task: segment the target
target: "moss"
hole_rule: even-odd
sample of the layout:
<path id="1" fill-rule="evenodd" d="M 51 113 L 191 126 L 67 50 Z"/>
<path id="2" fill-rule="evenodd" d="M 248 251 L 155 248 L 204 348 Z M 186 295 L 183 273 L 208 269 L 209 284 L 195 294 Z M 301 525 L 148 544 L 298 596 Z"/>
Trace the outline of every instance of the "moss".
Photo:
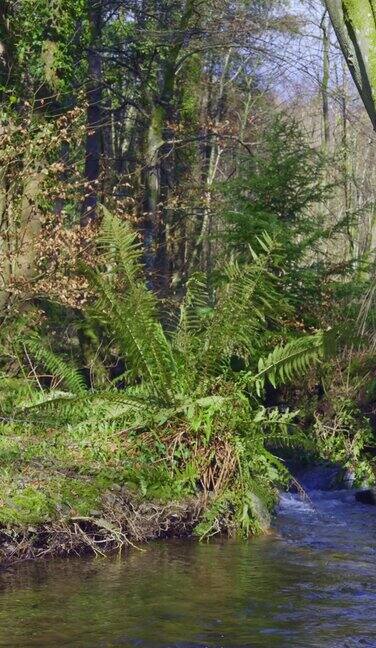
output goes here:
<path id="1" fill-rule="evenodd" d="M 73 515 L 89 516 L 94 511 L 100 509 L 103 489 L 95 480 L 88 480 L 84 481 L 76 478 L 66 478 L 58 487 L 58 493 L 51 492 L 51 496 L 57 498 L 58 504 L 62 507 L 68 507 Z"/>
<path id="2" fill-rule="evenodd" d="M 355 32 L 364 56 L 366 64 L 374 99 L 376 99 L 376 32 L 375 13 L 369 0 L 343 0 L 343 4 L 346 12 L 347 17 Z"/>
<path id="3" fill-rule="evenodd" d="M 89 516 L 101 509 L 103 495 L 108 491 L 109 481 L 101 478 L 60 475 L 52 474 L 45 470 L 33 471 L 29 467 L 20 472 L 10 472 L 3 474 L 0 492 L 0 524 L 7 526 L 11 525 L 24 526 L 55 520 L 60 517 Z"/>
<path id="4" fill-rule="evenodd" d="M 166 114 L 165 113 L 165 109 L 161 106 L 156 106 L 153 112 L 149 130 L 148 144 L 149 148 L 149 153 L 152 157 L 158 149 L 163 143 L 163 130 L 165 123 Z"/>
<path id="5" fill-rule="evenodd" d="M 21 455 L 20 443 L 17 437 L 11 438 L 4 436 L 6 437 L 0 437 L 0 462 L 8 462 L 17 460 Z"/>
<path id="6" fill-rule="evenodd" d="M 202 58 L 198 53 L 190 57 L 186 62 L 183 69 L 181 85 L 181 90 L 180 111 L 182 119 L 186 127 L 191 127 L 196 125 L 199 118 L 200 106 L 200 99 L 199 84 L 201 83 L 202 73 Z"/>
<path id="7" fill-rule="evenodd" d="M 115 483 L 123 484 L 127 478 L 127 473 L 124 467 L 127 462 L 122 444 L 110 431 L 89 435 L 82 439 L 74 437 L 68 430 L 63 434 L 52 429 L 41 432 L 37 426 L 27 426 L 22 432 L 17 424 L 8 423 L 0 426 L 0 524 L 7 526 L 21 526 L 25 527 L 58 519 L 62 516 L 81 515 L 90 515 L 91 511 L 100 509 L 103 496 Z"/>
<path id="8" fill-rule="evenodd" d="M 52 502 L 46 493 L 32 486 L 28 486 L 20 490 L 18 489 L 14 492 L 12 492 L 1 499 L 0 514 L 0 523 L 5 526 L 14 525 L 26 526 L 32 524 L 37 524 L 46 521 L 50 519 L 53 508 Z"/>

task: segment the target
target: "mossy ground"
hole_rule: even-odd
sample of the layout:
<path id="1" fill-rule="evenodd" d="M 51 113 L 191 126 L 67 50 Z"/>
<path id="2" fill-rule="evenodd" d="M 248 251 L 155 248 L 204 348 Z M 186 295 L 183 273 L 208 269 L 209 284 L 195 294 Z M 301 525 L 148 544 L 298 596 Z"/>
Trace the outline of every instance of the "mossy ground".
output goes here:
<path id="1" fill-rule="evenodd" d="M 200 520 L 205 509 L 205 499 L 197 493 L 189 498 L 187 489 L 181 491 L 180 497 L 169 488 L 168 481 L 155 498 L 148 491 L 147 472 L 150 458 L 137 448 L 138 460 L 135 467 L 134 456 L 136 444 L 118 433 L 97 430 L 80 438 L 68 428 L 64 432 L 52 429 L 43 432 L 36 427 L 18 424 L 2 424 L 0 438 L 0 566 L 23 560 L 91 551 L 95 553 L 118 550 L 127 545 L 155 538 L 190 535 Z M 150 469 L 150 479 L 156 489 L 155 473 Z"/>
<path id="2" fill-rule="evenodd" d="M 62 516 L 89 515 L 100 507 L 103 495 L 109 488 L 123 486 L 124 476 L 121 459 L 120 442 L 114 443 L 114 439 L 86 439 L 82 441 L 73 438 L 67 430 L 63 432 L 54 430 L 43 432 L 29 426 L 16 428 L 9 425 L 2 427 L 2 433 L 0 437 L 0 524 L 5 525 L 33 525 L 56 519 Z"/>
<path id="3" fill-rule="evenodd" d="M 9 423 L 1 425 L 0 442 L 0 523 L 3 527 L 12 526 L 26 527 L 80 516 L 96 516 L 101 512 L 104 498 L 111 494 L 125 493 L 143 500 L 153 499 L 153 495 L 162 502 L 170 501 L 190 494 L 188 488 L 173 489 L 173 479 L 169 480 L 167 473 L 163 468 L 153 469 L 151 452 L 134 438 L 107 430 L 96 429 L 81 436 L 68 427 L 62 430 L 50 429 L 45 430 L 30 425 Z"/>

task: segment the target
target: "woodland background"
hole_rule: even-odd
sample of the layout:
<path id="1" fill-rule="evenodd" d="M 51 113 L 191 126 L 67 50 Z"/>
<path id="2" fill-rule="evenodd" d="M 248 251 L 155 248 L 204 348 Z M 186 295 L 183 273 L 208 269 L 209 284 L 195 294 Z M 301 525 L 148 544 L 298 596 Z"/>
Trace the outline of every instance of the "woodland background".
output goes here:
<path id="1" fill-rule="evenodd" d="M 94 520 L 97 508 L 120 521 L 107 497 L 130 492 L 148 501 L 186 501 L 186 497 L 207 498 L 188 526 L 200 521 L 199 536 L 234 527 L 247 532 L 259 529 L 276 496 L 276 486 L 290 481 L 284 461 L 296 453 L 333 460 L 352 472 L 359 483 L 374 480 L 375 357 L 373 321 L 376 165 L 375 134 L 349 75 L 324 6 L 319 2 L 244 0 L 15 0 L 2 2 L 0 9 L 0 175 L 1 451 L 4 462 L 1 491 L 0 521 L 5 525 L 40 524 L 57 517 L 69 526 L 76 515 Z M 109 526 L 109 544 L 122 541 Z M 140 532 L 140 537 L 162 533 L 158 523 L 152 532 Z"/>

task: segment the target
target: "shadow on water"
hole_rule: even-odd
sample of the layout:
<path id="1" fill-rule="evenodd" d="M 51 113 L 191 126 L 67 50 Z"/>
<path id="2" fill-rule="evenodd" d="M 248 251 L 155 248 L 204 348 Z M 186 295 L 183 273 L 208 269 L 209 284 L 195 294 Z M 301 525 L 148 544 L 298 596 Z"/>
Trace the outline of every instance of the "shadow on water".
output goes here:
<path id="1" fill-rule="evenodd" d="M 150 544 L 143 552 L 133 551 L 124 559 L 75 560 L 25 565 L 2 574 L 0 578 L 0 647 L 74 647 L 205 648 L 306 648 L 355 648 L 376 645 L 376 508 L 355 504 L 353 493 L 348 491 L 310 491 L 310 501 L 303 502 L 295 495 L 283 495 L 273 534 L 244 543 L 225 541 L 207 545 L 188 541 Z"/>

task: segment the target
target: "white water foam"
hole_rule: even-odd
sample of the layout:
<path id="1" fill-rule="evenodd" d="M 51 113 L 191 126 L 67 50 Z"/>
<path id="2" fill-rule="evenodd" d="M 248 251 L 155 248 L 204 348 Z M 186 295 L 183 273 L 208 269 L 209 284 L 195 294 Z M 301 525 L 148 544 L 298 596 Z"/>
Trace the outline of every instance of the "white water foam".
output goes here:
<path id="1" fill-rule="evenodd" d="M 301 512 L 313 513 L 315 509 L 309 499 L 304 499 L 300 496 L 295 494 L 289 493 L 281 493 L 279 501 L 279 512 L 289 511 L 293 510 Z"/>

